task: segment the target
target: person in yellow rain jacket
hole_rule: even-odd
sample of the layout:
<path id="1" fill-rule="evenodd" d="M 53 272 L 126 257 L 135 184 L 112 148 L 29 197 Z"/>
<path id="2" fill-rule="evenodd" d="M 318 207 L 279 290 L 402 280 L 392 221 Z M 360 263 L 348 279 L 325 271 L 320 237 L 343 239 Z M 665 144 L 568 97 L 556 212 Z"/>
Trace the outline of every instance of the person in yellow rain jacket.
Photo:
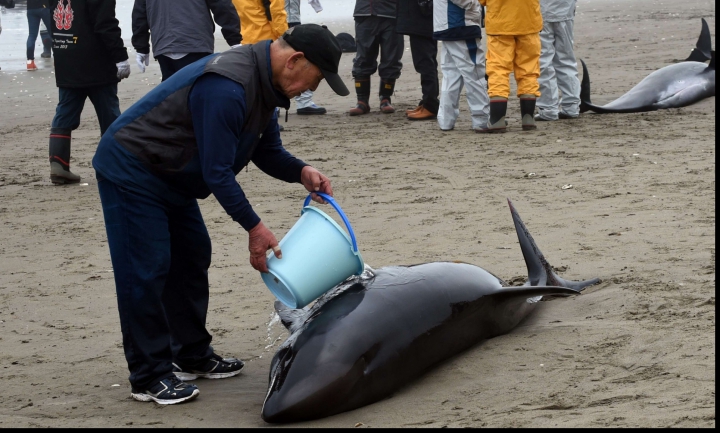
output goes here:
<path id="1" fill-rule="evenodd" d="M 536 129 L 534 115 L 536 98 L 540 96 L 538 78 L 540 73 L 539 64 L 541 45 L 539 33 L 543 27 L 543 23 L 540 6 L 540 0 L 479 0 L 480 4 L 486 7 L 485 24 L 487 39 L 486 73 L 488 77 L 488 93 L 490 100 L 490 119 L 486 128 L 481 132 L 506 132 L 505 116 L 510 89 L 509 73 L 514 72 L 517 88 L 517 94 L 520 99 L 523 131 Z"/>
<path id="2" fill-rule="evenodd" d="M 288 29 L 287 16 L 285 8 L 285 0 L 232 0 L 240 18 L 242 39 L 242 44 L 254 44 L 262 40 L 276 40 Z"/>

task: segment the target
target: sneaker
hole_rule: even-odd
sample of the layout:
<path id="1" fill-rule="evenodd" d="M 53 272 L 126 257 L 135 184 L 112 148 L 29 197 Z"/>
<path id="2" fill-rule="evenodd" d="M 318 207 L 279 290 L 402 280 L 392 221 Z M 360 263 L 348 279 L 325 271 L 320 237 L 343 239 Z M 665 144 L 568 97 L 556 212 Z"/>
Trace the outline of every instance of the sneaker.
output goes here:
<path id="1" fill-rule="evenodd" d="M 244 362 L 236 358 L 223 358 L 218 355 L 213 353 L 210 359 L 206 361 L 203 365 L 194 368 L 181 365 L 177 363 L 173 363 L 174 368 L 173 372 L 180 380 L 189 381 L 200 378 L 213 379 L 219 379 L 231 377 L 238 375 L 244 366 Z"/>
<path id="2" fill-rule="evenodd" d="M 38 69 L 36 65 L 35 64 L 34 60 L 28 60 L 27 63 L 27 70 L 30 71 L 35 71 Z"/>
<path id="3" fill-rule="evenodd" d="M 319 115 L 326 114 L 327 110 L 323 107 L 318 106 L 314 103 L 310 106 L 306 107 L 297 109 L 297 114 L 300 115 Z"/>
<path id="4" fill-rule="evenodd" d="M 558 116 L 560 120 L 561 119 L 574 119 L 578 118 L 578 115 L 571 115 L 563 111 L 560 111 Z"/>
<path id="5" fill-rule="evenodd" d="M 159 404 L 164 405 L 176 404 L 191 400 L 199 395 L 199 389 L 194 385 L 185 383 L 176 377 L 170 377 L 160 381 L 149 389 L 144 391 L 138 390 L 133 387 L 131 393 L 131 397 L 137 401 L 146 402 L 154 401 Z"/>

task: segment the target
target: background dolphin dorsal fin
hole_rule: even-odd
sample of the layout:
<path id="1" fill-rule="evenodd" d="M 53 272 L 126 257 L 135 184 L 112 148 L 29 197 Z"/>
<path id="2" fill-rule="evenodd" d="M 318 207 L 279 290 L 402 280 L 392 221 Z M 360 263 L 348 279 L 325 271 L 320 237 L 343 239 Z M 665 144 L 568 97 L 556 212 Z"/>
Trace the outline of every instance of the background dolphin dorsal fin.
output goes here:
<path id="1" fill-rule="evenodd" d="M 701 17 L 702 25 L 701 32 L 695 47 L 692 51 L 690 55 L 685 61 L 690 61 L 705 62 L 713 59 L 712 41 L 708 25 L 705 19 Z"/>
<path id="2" fill-rule="evenodd" d="M 277 300 L 274 303 L 274 307 L 282 323 L 291 334 L 298 330 L 303 324 L 307 316 L 307 309 L 293 309 L 288 307 L 281 302 Z"/>

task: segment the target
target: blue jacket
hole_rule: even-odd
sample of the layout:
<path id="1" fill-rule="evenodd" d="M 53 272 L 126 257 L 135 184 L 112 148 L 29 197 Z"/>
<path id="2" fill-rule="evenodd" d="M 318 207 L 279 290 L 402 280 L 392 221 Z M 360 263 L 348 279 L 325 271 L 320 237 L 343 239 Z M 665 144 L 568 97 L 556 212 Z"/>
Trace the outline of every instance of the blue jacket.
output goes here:
<path id="1" fill-rule="evenodd" d="M 193 199 L 206 197 L 212 193 L 230 216 L 249 231 L 260 221 L 234 177 L 251 161 L 270 176 L 289 182 L 299 182 L 302 169 L 306 164 L 285 150 L 281 142 L 275 106 L 289 108 L 289 100 L 272 86 L 269 51 L 271 41 L 264 41 L 206 57 L 184 68 L 159 85 L 122 114 L 103 135 L 92 163 L 99 175 L 123 187 L 171 204 L 182 205 Z"/>

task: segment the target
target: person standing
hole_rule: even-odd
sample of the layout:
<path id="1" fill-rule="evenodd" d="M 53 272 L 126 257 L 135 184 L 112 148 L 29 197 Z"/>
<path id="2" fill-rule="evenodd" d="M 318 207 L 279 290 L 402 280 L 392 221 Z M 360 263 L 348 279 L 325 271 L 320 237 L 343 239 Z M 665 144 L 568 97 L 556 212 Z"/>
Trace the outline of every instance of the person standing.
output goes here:
<path id="1" fill-rule="evenodd" d="M 0 0 L 0 8 L 13 8 L 15 7 L 15 1 L 13 0 Z M 0 35 L 2 32 L 2 28 L 1 17 L 0 20 Z M 4 13 L 4 9 L 3 10 Z"/>
<path id="2" fill-rule="evenodd" d="M 433 38 L 442 42 L 441 67 L 443 75 L 439 108 L 437 119 L 439 127 L 445 131 L 452 130 L 459 115 L 460 92 L 466 86 L 466 97 L 471 113 L 472 128 L 477 132 L 487 129 L 488 115 L 488 101 L 487 84 L 485 78 L 485 55 L 481 47 L 482 29 L 482 9 L 476 0 L 433 0 L 434 29 Z"/>
<path id="3" fill-rule="evenodd" d="M 132 13 L 132 44 L 136 51 L 136 62 L 140 71 L 144 72 L 149 63 L 150 41 L 152 40 L 153 55 L 160 65 L 163 82 L 180 69 L 214 52 L 214 27 L 213 20 L 221 27 L 223 36 L 230 47 L 238 46 L 242 41 L 239 18 L 231 0 L 135 0 Z"/>
<path id="4" fill-rule="evenodd" d="M 93 158 L 114 272 L 124 351 L 130 373 L 131 397 L 137 401 L 176 404 L 195 398 L 199 393 L 197 386 L 183 382 L 196 378 L 220 379 L 238 375 L 245 364 L 238 359 L 218 356 L 210 345 L 212 338 L 206 328 L 209 297 L 208 272 L 212 256 L 211 241 L 197 202 L 213 194 L 226 211 L 247 233 L 252 268 L 268 273 L 266 254 L 271 249 L 279 259 L 282 253 L 276 238 L 255 212 L 236 179 L 237 173 L 251 162 L 275 179 L 301 184 L 309 192 L 333 193 L 330 180 L 316 169 L 293 156 L 282 145 L 275 107 L 289 107 L 290 99 L 309 89 L 314 91 L 324 78 L 335 92 L 343 96 L 350 94 L 337 73 L 342 52 L 338 43 L 328 29 L 314 24 L 298 25 L 273 42 L 268 40 L 217 53 L 190 65 L 156 87 L 125 111 L 104 135 Z M 313 200 L 323 203 L 322 198 L 312 193 Z M 176 353 L 170 348 L 174 343 L 180 348 Z"/>
<path id="5" fill-rule="evenodd" d="M 580 94 L 580 84 L 573 46 L 574 19 L 577 0 L 541 0 L 540 3 L 543 20 L 543 28 L 540 33 L 541 45 L 539 86 L 540 96 L 537 102 L 537 112 L 534 120 L 547 121 L 575 118 L 579 116 Z M 558 90 L 562 93 L 562 98 L 558 94 Z"/>
<path id="6" fill-rule="evenodd" d="M 314 93 L 310 90 L 307 90 L 297 97 L 294 98 L 297 106 L 296 114 L 301 115 L 319 115 L 324 114 L 328 111 L 323 107 L 317 105 L 312 101 Z M 301 24 L 300 13 L 300 0 L 285 0 L 285 7 L 287 18 L 288 27 L 291 28 L 297 25 Z M 317 14 L 323 10 L 319 0 L 308 0 L 309 4 L 314 8 Z"/>
<path id="7" fill-rule="evenodd" d="M 51 13 L 49 7 L 49 0 L 27 0 L 27 17 L 29 34 L 26 45 L 27 67 L 27 71 L 34 71 L 38 69 L 34 61 L 35 45 L 40 29 L 40 22 L 42 21 L 47 29 L 51 32 L 50 35 L 52 38 Z M 44 50 L 42 57 L 46 57 Z"/>
<path id="8" fill-rule="evenodd" d="M 412 120 L 426 120 L 435 119 L 438 113 L 439 101 L 438 65 L 437 60 L 438 48 L 437 41 L 433 40 L 433 16 L 432 1 L 423 0 L 397 0 L 397 32 L 403 35 L 409 35 L 410 49 L 415 70 L 420 74 L 422 93 L 422 99 L 415 108 L 406 111 L 407 119 Z"/>
<path id="9" fill-rule="evenodd" d="M 505 118 L 510 90 L 510 74 L 513 73 L 517 84 L 517 94 L 520 100 L 520 104 L 523 130 L 536 130 L 534 117 L 536 98 L 540 96 L 538 80 L 540 73 L 539 61 L 541 48 L 539 32 L 544 28 L 540 8 L 540 0 L 479 0 L 486 9 L 487 59 L 488 91 L 490 99 L 490 120 L 487 128 L 477 132 L 506 133 L 506 123 Z"/>
<path id="10" fill-rule="evenodd" d="M 52 0 L 51 5 L 53 20 L 51 26 L 53 37 L 53 51 L 55 55 L 55 72 L 56 84 L 59 89 L 59 100 L 51 127 L 49 141 L 50 179 L 55 184 L 77 183 L 82 178 L 70 171 L 71 131 L 78 128 L 85 101 L 88 97 L 95 108 L 102 135 L 120 114 L 119 101 L 117 95 L 118 82 L 131 74 L 127 51 L 124 46 L 118 21 L 115 16 L 115 0 Z"/>
<path id="11" fill-rule="evenodd" d="M 396 32 L 396 0 L 356 0 L 354 12 L 355 28 L 355 35 L 357 50 L 353 63 L 352 73 L 355 83 L 355 88 L 358 100 L 356 106 L 348 111 L 349 115 L 354 116 L 366 114 L 370 111 L 369 99 L 371 92 L 371 84 L 370 77 L 377 71 L 380 77 L 379 95 L 381 112 L 394 114 L 395 110 L 391 103 L 391 98 L 393 94 L 396 80 L 401 75 L 404 41 L 403 36 Z M 376 62 L 380 53 L 380 63 Z"/>

